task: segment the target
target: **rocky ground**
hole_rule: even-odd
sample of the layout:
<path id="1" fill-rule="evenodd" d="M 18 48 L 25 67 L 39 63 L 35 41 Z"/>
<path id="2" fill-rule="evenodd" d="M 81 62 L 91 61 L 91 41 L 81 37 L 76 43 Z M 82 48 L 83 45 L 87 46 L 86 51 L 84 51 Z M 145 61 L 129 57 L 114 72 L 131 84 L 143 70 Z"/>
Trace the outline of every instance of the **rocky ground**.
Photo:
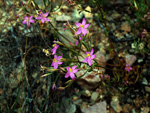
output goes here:
<path id="1" fill-rule="evenodd" d="M 23 5 L 21 1 L 5 0 L 7 1 L 0 0 L 0 10 L 2 16 L 0 18 L 0 65 L 0 101 L 0 111 L 5 113 L 10 112 L 25 113 L 30 111 L 42 113 L 46 112 L 59 113 L 132 113 L 150 113 L 150 69 L 149 65 L 150 61 L 150 53 L 145 53 L 139 48 L 137 49 L 134 45 L 137 38 L 141 37 L 141 33 L 144 29 L 138 27 L 137 19 L 133 11 L 129 5 L 123 1 L 115 2 L 111 2 L 109 6 L 104 9 L 106 17 L 106 24 L 109 29 L 109 36 L 104 35 L 106 30 L 103 23 L 100 22 L 97 18 L 97 10 L 91 6 L 84 6 L 80 5 L 83 9 L 88 10 L 90 13 L 84 11 L 80 13 L 76 4 L 68 5 L 64 5 L 53 13 L 49 18 L 58 31 L 65 36 L 69 40 L 75 43 L 75 36 L 73 31 L 66 29 L 68 30 L 63 31 L 65 25 L 67 21 L 75 28 L 74 22 L 81 22 L 82 18 L 85 17 L 90 26 L 88 30 L 90 37 L 91 35 L 92 46 L 95 50 L 96 58 L 99 63 L 103 68 L 99 68 L 100 74 L 103 74 L 104 78 L 100 79 L 97 73 L 98 69 L 94 69 L 94 71 L 88 73 L 81 79 L 77 81 L 71 86 L 62 91 L 58 90 L 54 92 L 50 89 L 56 77 L 54 75 L 58 74 L 57 72 L 53 75 L 46 78 L 41 78 L 40 76 L 45 73 L 41 69 L 41 65 L 50 66 L 51 60 L 43 53 L 41 48 L 51 48 L 54 37 L 53 33 L 45 31 L 46 36 L 42 35 L 43 29 L 39 30 L 40 28 L 33 25 L 27 34 L 26 27 L 22 23 L 25 14 L 23 9 Z M 106 64 L 118 65 L 122 65 L 121 61 L 132 66 L 138 66 L 134 69 L 139 69 L 138 73 L 133 73 L 127 84 L 122 80 L 119 81 L 115 72 L 109 70 L 109 68 L 114 69 L 114 67 Z M 31 49 L 26 56 L 26 67 L 25 71 L 23 70 L 24 62 L 24 55 L 26 38 L 28 35 L 28 45 L 27 49 Z M 60 77 L 56 87 L 63 86 L 65 81 L 63 77 Z M 60 36 L 59 35 L 59 40 L 68 45 L 67 41 Z M 42 2 L 36 1 L 40 8 L 43 8 Z M 121 80 L 123 77 L 123 73 L 119 72 L 118 75 Z M 85 72 L 83 70 L 76 74 L 80 76 Z M 148 42 L 150 37 L 149 34 L 144 40 Z M 27 74 L 26 78 L 22 76 L 23 71 Z M 86 43 L 90 42 L 87 38 Z M 55 8 L 58 8 L 57 3 Z M 139 77 L 138 81 L 135 80 Z M 147 43 L 146 48 L 149 43 Z"/>

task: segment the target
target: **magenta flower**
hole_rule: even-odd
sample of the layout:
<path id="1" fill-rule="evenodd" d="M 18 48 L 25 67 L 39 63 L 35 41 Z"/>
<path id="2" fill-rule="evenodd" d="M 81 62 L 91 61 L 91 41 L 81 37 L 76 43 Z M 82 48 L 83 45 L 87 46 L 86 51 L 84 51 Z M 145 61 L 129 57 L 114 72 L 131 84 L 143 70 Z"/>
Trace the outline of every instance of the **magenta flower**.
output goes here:
<path id="1" fill-rule="evenodd" d="M 52 86 L 52 90 L 55 91 L 57 88 L 55 84 L 55 82 Z"/>
<path id="2" fill-rule="evenodd" d="M 72 80 L 75 80 L 75 74 L 74 73 L 78 72 L 79 69 L 74 69 L 78 66 L 73 66 L 72 68 L 68 67 L 66 68 L 68 72 L 66 73 L 65 78 L 68 78 L 70 76 Z"/>
<path id="3" fill-rule="evenodd" d="M 93 60 L 96 56 L 97 55 L 93 55 L 94 50 L 93 49 L 92 47 L 91 53 L 87 52 L 86 51 L 87 57 L 81 62 L 88 62 L 89 66 L 93 65 L 92 64 L 92 58 Z"/>
<path id="4" fill-rule="evenodd" d="M 42 10 L 39 16 L 40 17 L 36 17 L 37 20 L 41 20 L 42 24 L 43 23 L 46 21 L 51 21 L 47 18 L 45 17 L 47 17 L 49 12 L 47 12 L 44 14 L 43 14 Z"/>
<path id="5" fill-rule="evenodd" d="M 86 27 L 87 28 L 88 28 L 90 24 L 86 24 L 86 22 L 85 18 L 83 18 L 82 23 L 75 23 L 75 25 L 79 28 L 76 33 L 77 35 L 81 33 L 82 32 L 85 36 L 87 33 Z"/>
<path id="6" fill-rule="evenodd" d="M 77 46 L 79 41 L 77 40 L 76 40 L 76 44 Z"/>
<path id="7" fill-rule="evenodd" d="M 55 54 L 57 49 L 58 49 L 59 45 L 58 45 L 54 43 L 53 45 L 53 49 L 51 51 L 53 56 Z"/>
<path id="8" fill-rule="evenodd" d="M 129 73 L 130 70 L 133 70 L 131 66 L 127 64 L 125 68 L 125 71 L 126 69 Z"/>
<path id="9" fill-rule="evenodd" d="M 57 69 L 59 64 L 60 65 L 64 62 L 60 62 L 59 59 L 63 57 L 61 56 L 56 57 L 58 56 L 56 55 L 54 55 L 54 58 L 52 63 L 51 66 L 54 66 L 54 69 Z"/>
<path id="10" fill-rule="evenodd" d="M 28 27 L 30 27 L 30 23 L 36 23 L 34 22 L 36 21 L 32 20 L 33 16 L 27 17 L 26 15 L 24 18 L 24 22 L 23 20 L 22 24 L 27 24 Z"/>

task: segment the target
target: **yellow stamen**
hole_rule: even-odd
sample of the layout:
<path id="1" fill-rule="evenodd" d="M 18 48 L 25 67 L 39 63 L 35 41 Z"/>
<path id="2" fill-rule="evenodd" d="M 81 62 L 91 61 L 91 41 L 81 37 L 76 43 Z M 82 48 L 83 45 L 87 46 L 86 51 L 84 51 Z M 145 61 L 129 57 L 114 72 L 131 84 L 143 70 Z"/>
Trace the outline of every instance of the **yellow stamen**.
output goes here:
<path id="1" fill-rule="evenodd" d="M 81 24 L 80 27 L 83 28 L 85 27 Z"/>
<path id="2" fill-rule="evenodd" d="M 43 13 L 43 18 L 45 18 L 45 15 Z"/>
<path id="3" fill-rule="evenodd" d="M 72 72 L 72 69 L 70 68 L 69 67 L 69 71 Z"/>
<path id="4" fill-rule="evenodd" d="M 26 21 L 26 22 L 30 20 L 29 19 L 27 16 Z"/>
<path id="5" fill-rule="evenodd" d="M 54 57 L 53 62 L 57 62 L 57 61 Z"/>
<path id="6" fill-rule="evenodd" d="M 55 47 L 55 44 L 53 44 L 52 47 Z"/>
<path id="7" fill-rule="evenodd" d="M 87 58 L 88 57 L 91 55 L 87 54 Z"/>

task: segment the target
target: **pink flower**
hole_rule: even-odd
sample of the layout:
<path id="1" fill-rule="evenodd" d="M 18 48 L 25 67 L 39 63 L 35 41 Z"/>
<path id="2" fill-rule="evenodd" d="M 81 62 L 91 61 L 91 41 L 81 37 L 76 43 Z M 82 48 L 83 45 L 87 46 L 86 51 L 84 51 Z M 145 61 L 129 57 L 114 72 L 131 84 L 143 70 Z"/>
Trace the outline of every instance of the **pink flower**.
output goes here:
<path id="1" fill-rule="evenodd" d="M 86 27 L 87 28 L 88 28 L 90 24 L 86 24 L 86 22 L 85 18 L 83 18 L 82 23 L 75 23 L 75 25 L 79 28 L 76 33 L 77 35 L 81 33 L 82 32 L 85 36 L 87 33 Z"/>
<path id="2" fill-rule="evenodd" d="M 125 68 L 125 71 L 126 69 L 129 73 L 130 70 L 133 70 L 131 66 L 127 64 Z"/>
<path id="3" fill-rule="evenodd" d="M 53 45 L 53 49 L 51 51 L 53 56 L 55 54 L 57 49 L 58 49 L 59 45 L 58 45 L 54 43 Z"/>
<path id="4" fill-rule="evenodd" d="M 39 16 L 40 17 L 36 17 L 37 20 L 41 20 L 42 24 L 43 23 L 46 21 L 51 21 L 47 18 L 45 17 L 47 17 L 49 12 L 47 12 L 44 14 L 43 14 L 42 10 Z"/>
<path id="5" fill-rule="evenodd" d="M 78 66 L 73 66 L 72 68 L 68 67 L 66 68 L 68 72 L 66 73 L 65 78 L 68 78 L 70 76 L 72 80 L 75 80 L 75 74 L 74 73 L 78 72 L 79 69 L 74 69 Z"/>
<path id="6" fill-rule="evenodd" d="M 89 66 L 93 65 L 92 64 L 92 58 L 93 60 L 96 56 L 97 55 L 93 55 L 94 50 L 93 49 L 92 47 L 91 53 L 87 52 L 86 51 L 87 57 L 81 62 L 88 62 Z"/>
<path id="7" fill-rule="evenodd" d="M 52 86 L 52 90 L 55 91 L 57 88 L 55 84 L 55 82 Z"/>
<path id="8" fill-rule="evenodd" d="M 24 21 L 21 23 L 26 24 L 27 24 L 28 27 L 30 27 L 30 23 L 36 23 L 34 22 L 36 21 L 32 20 L 33 16 L 27 17 L 26 15 L 24 18 Z"/>
<path id="9" fill-rule="evenodd" d="M 76 44 L 77 46 L 79 41 L 77 40 L 76 40 Z"/>
<path id="10" fill-rule="evenodd" d="M 54 55 L 54 58 L 52 63 L 51 66 L 54 66 L 54 69 L 57 69 L 59 64 L 60 65 L 64 62 L 60 62 L 59 59 L 63 57 L 61 56 L 56 57 L 58 56 L 56 55 Z"/>

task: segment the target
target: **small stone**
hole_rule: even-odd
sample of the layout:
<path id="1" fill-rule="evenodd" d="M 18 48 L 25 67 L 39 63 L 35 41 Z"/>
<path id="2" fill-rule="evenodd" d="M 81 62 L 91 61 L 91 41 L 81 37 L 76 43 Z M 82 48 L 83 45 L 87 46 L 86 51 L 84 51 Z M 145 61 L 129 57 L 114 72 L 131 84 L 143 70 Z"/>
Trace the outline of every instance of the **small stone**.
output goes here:
<path id="1" fill-rule="evenodd" d="M 113 20 L 116 19 L 120 18 L 121 16 L 118 12 L 114 12 L 111 16 Z"/>
<path id="2" fill-rule="evenodd" d="M 118 96 L 113 96 L 110 104 L 113 109 L 117 112 L 118 112 L 118 113 L 122 111 L 122 108 L 119 103 Z"/>
<path id="3" fill-rule="evenodd" d="M 134 55 L 127 54 L 125 57 L 126 64 L 130 65 L 131 66 L 137 59 L 138 58 Z"/>
<path id="4" fill-rule="evenodd" d="M 84 90 L 82 94 L 83 96 L 90 97 L 91 96 L 91 92 L 88 90 Z"/>
<path id="5" fill-rule="evenodd" d="M 149 113 L 150 109 L 149 107 L 143 107 L 142 106 L 141 111 L 140 113 Z"/>
<path id="6" fill-rule="evenodd" d="M 142 80 L 142 84 L 144 85 L 148 85 L 148 82 L 146 78 L 144 77 Z"/>
<path id="7" fill-rule="evenodd" d="M 38 74 L 35 72 L 32 74 L 33 79 L 34 78 L 35 79 L 36 78 Z"/>
<path id="8" fill-rule="evenodd" d="M 131 32 L 131 27 L 128 22 L 124 22 L 123 24 L 122 22 L 121 29 L 121 30 L 127 32 Z"/>
<path id="9" fill-rule="evenodd" d="M 107 108 L 106 110 L 107 105 L 105 101 L 97 103 L 92 106 L 88 108 L 83 108 L 80 110 L 84 113 L 107 113 Z"/>
<path id="10" fill-rule="evenodd" d="M 91 96 L 91 102 L 96 102 L 97 98 L 98 100 L 99 93 L 97 92 L 93 92 Z"/>
<path id="11" fill-rule="evenodd" d="M 145 86 L 145 91 L 149 92 L 150 94 L 150 86 Z"/>
<path id="12" fill-rule="evenodd" d="M 106 50 L 105 52 L 104 48 L 100 48 L 99 52 L 100 51 L 104 56 L 106 54 Z"/>
<path id="13" fill-rule="evenodd" d="M 91 12 L 91 8 L 92 7 L 88 6 L 84 9 L 87 10 L 83 12 L 85 16 L 85 18 L 88 18 L 86 19 L 88 23 L 92 23 L 93 19 L 91 18 L 93 18 L 93 14 Z M 88 11 L 90 12 L 87 12 Z"/>
<path id="14" fill-rule="evenodd" d="M 73 99 L 75 101 L 79 98 L 76 96 L 74 96 Z"/>

